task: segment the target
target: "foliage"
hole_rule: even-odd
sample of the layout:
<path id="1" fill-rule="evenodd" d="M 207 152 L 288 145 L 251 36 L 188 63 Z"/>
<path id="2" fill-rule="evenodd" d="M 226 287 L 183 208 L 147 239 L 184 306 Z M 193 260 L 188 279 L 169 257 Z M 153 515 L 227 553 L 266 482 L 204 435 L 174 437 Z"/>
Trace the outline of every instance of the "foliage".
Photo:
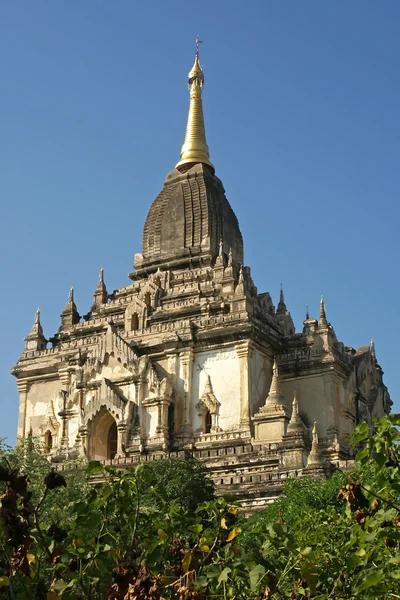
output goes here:
<path id="1" fill-rule="evenodd" d="M 144 498 L 145 502 L 160 505 L 160 502 L 174 502 L 182 509 L 190 512 L 194 512 L 200 503 L 214 499 L 214 485 L 208 474 L 206 467 L 194 459 L 180 460 L 170 460 L 166 459 L 152 462 L 148 464 L 149 471 L 145 485 L 140 490 Z"/>
<path id="2" fill-rule="evenodd" d="M 49 461 L 43 450 L 43 445 L 40 439 L 30 435 L 25 439 L 20 439 L 14 449 L 8 447 L 4 443 L 0 445 L 0 457 L 13 469 L 18 469 L 19 474 L 29 476 L 29 490 L 32 495 L 31 500 L 34 505 L 39 501 L 43 494 L 43 484 L 45 477 L 49 471 Z M 73 506 L 88 489 L 88 481 L 85 471 L 85 465 L 81 459 L 69 459 L 63 463 L 63 475 L 67 484 L 64 490 L 57 489 L 51 495 L 47 495 L 42 506 L 43 512 L 42 522 L 46 526 L 50 526 L 54 522 L 63 521 L 66 525 L 72 517 Z"/>
<path id="3" fill-rule="evenodd" d="M 0 481 L 3 487 L 0 515 L 3 531 L 0 565 L 0 598 L 63 600 L 81 599 L 138 600 L 274 599 L 281 600 L 288 598 L 343 599 L 347 598 L 391 600 L 398 597 L 400 575 L 399 438 L 400 416 L 391 415 L 375 422 L 375 435 L 368 439 L 368 427 L 362 423 L 354 432 L 353 442 L 360 445 L 355 473 L 338 473 L 329 481 L 288 480 L 282 496 L 274 505 L 246 519 L 238 515 L 238 507 L 222 498 L 212 497 L 212 486 L 198 464 L 166 461 L 119 472 L 93 461 L 86 467 L 86 477 L 95 477 L 99 483 L 80 486 L 72 492 L 73 482 L 64 477 L 64 473 L 49 469 L 47 462 L 44 478 L 41 464 L 32 462 L 37 474 L 31 479 L 26 453 L 17 468 L 7 451 L 0 469 Z M 77 494 L 65 514 L 52 510 L 52 501 Z M 46 505 L 58 519 L 49 524 Z"/>

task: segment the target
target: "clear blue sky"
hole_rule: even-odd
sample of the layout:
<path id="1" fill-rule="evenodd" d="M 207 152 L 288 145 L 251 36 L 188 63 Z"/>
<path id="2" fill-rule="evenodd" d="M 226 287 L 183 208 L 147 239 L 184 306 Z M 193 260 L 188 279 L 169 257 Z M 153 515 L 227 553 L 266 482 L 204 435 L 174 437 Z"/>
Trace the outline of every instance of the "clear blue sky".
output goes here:
<path id="1" fill-rule="evenodd" d="M 398 362 L 400 337 L 398 260 L 400 103 L 399 56 L 400 1 L 396 0 L 309 1 L 177 1 L 25 0 L 2 3 L 0 17 L 0 92 L 1 312 L 2 342 L 0 346 L 1 420 L 0 435 L 15 441 L 18 399 L 15 381 L 9 372 L 23 348 L 23 339 L 31 329 L 37 304 L 41 307 L 45 336 L 50 337 L 58 328 L 71 284 L 75 285 L 78 309 L 82 315 L 88 311 L 102 264 L 109 291 L 127 284 L 135 252 L 141 252 L 141 234 L 147 211 L 177 159 L 184 134 L 188 104 L 187 73 L 193 62 L 195 37 L 199 33 L 204 42 L 200 51 L 206 79 L 204 98 L 207 135 L 212 160 L 238 218 L 245 242 L 245 258 L 260 292 L 269 290 L 276 304 L 281 281 L 298 331 L 302 326 L 306 304 L 315 317 L 322 292 L 329 317 L 341 341 L 357 348 L 375 338 L 377 355 L 397 410 L 400 381 Z"/>

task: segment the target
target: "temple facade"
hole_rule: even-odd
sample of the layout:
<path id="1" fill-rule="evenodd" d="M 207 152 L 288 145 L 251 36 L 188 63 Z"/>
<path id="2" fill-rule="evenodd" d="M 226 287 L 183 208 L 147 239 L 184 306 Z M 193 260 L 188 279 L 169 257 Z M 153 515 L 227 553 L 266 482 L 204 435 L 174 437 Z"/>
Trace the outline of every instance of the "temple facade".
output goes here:
<path id="1" fill-rule="evenodd" d="M 102 269 L 89 313 L 81 318 L 71 289 L 58 332 L 48 340 L 42 330 L 39 310 L 17 365 L 12 369 L 20 394 L 18 436 L 25 437 L 30 432 L 42 438 L 45 450 L 55 462 L 72 455 L 124 464 L 164 456 L 195 456 L 209 465 L 220 492 L 229 491 L 256 505 L 274 496 L 285 477 L 305 475 L 321 476 L 352 459 L 354 451 L 349 442 L 354 427 L 362 420 L 372 425 L 372 419 L 390 411 L 391 402 L 372 343 L 356 350 L 337 339 L 321 298 L 318 319 L 306 315 L 302 329 L 297 333 L 282 292 L 276 309 L 268 292 L 258 293 L 249 268 L 243 264 L 243 243 L 238 221 L 212 164 L 206 140 L 202 104 L 204 77 L 197 50 L 194 64 L 188 76 L 190 102 L 186 133 L 179 162 L 166 178 L 163 188 L 151 206 L 144 226 L 142 252 L 136 255 L 130 284 L 108 294 Z"/>

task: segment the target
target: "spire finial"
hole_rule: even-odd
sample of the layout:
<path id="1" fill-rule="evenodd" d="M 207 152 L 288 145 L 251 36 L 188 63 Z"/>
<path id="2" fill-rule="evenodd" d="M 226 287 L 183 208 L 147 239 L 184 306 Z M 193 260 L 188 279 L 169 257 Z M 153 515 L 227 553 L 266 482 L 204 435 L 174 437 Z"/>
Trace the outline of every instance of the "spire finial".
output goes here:
<path id="1" fill-rule="evenodd" d="M 104 282 L 104 270 L 103 266 L 102 266 L 99 273 L 99 282 L 102 283 Z"/>
<path id="2" fill-rule="evenodd" d="M 308 320 L 310 318 L 309 313 L 309 309 L 307 304 L 306 309 L 306 320 Z"/>
<path id="3" fill-rule="evenodd" d="M 205 129 L 202 102 L 202 88 L 204 84 L 204 74 L 199 59 L 199 46 L 202 42 L 197 35 L 196 42 L 196 52 L 194 64 L 188 75 L 188 82 L 190 94 L 190 101 L 188 118 L 184 143 L 181 150 L 180 159 L 176 166 L 178 170 L 182 165 L 199 163 L 206 164 L 214 169 L 210 159 L 209 150 L 206 141 Z"/>
<path id="4" fill-rule="evenodd" d="M 375 346 L 374 340 L 371 337 L 370 346 L 370 351 L 373 358 L 376 359 Z"/>
<path id="5" fill-rule="evenodd" d="M 46 348 L 47 340 L 44 338 L 42 326 L 40 322 L 40 308 L 38 307 L 35 314 L 35 318 L 34 323 L 28 336 L 24 339 L 25 343 L 25 350 L 43 350 Z"/>
<path id="6" fill-rule="evenodd" d="M 304 425 L 302 420 L 299 414 L 299 408 L 295 390 L 293 396 L 292 408 L 292 412 L 290 420 L 288 424 L 287 433 L 296 434 L 300 433 L 304 434 Z"/>
<path id="7" fill-rule="evenodd" d="M 298 413 L 298 403 L 296 395 L 296 392 L 294 391 L 292 406 L 293 406 L 293 415 L 297 415 Z"/>
<path id="8" fill-rule="evenodd" d="M 74 285 L 72 285 L 69 292 L 69 301 L 72 302 L 74 301 Z"/>
<path id="9" fill-rule="evenodd" d="M 199 35 L 197 35 L 196 40 L 196 51 L 197 55 L 199 51 L 199 45 L 204 42 L 201 39 L 200 41 Z"/>
<path id="10" fill-rule="evenodd" d="M 285 396 L 281 393 L 280 388 L 279 380 L 278 367 L 276 358 L 274 358 L 273 367 L 272 378 L 268 395 L 266 401 L 265 406 L 268 410 L 268 408 L 276 407 L 277 405 L 284 406 L 285 404 Z"/>
<path id="11" fill-rule="evenodd" d="M 321 320 L 322 318 L 326 319 L 325 305 L 324 300 L 322 295 L 321 294 L 320 303 L 320 316 Z"/>
<path id="12" fill-rule="evenodd" d="M 229 249 L 228 262 L 228 266 L 232 266 L 233 262 L 232 248 Z"/>
<path id="13" fill-rule="evenodd" d="M 238 282 L 239 284 L 243 284 L 244 280 L 243 271 L 243 267 L 241 264 L 239 272 L 239 278 Z"/>
<path id="14" fill-rule="evenodd" d="M 312 444 L 310 453 L 308 457 L 307 466 L 307 470 L 314 471 L 312 470 L 319 471 L 325 469 L 325 461 L 320 451 L 319 445 L 318 434 L 315 420 L 312 432 Z"/>
<path id="15" fill-rule="evenodd" d="M 318 434 L 316 421 L 314 421 L 314 424 L 312 432 L 313 438 L 313 444 L 318 444 Z"/>
<path id="16" fill-rule="evenodd" d="M 278 383 L 279 377 L 278 367 L 277 363 L 276 358 L 274 358 L 273 367 L 273 372 L 271 384 L 269 394 L 269 396 L 278 394 L 279 390 L 279 381 Z"/>
<path id="17" fill-rule="evenodd" d="M 279 301 L 276 312 L 279 313 L 285 313 L 287 312 L 287 308 L 284 299 L 284 297 L 283 286 L 281 282 L 280 287 L 280 296 Z"/>
<path id="18" fill-rule="evenodd" d="M 321 294 L 320 305 L 320 309 L 319 324 L 318 322 L 319 327 L 327 327 L 328 323 L 327 324 L 325 305 L 324 300 L 322 295 Z"/>

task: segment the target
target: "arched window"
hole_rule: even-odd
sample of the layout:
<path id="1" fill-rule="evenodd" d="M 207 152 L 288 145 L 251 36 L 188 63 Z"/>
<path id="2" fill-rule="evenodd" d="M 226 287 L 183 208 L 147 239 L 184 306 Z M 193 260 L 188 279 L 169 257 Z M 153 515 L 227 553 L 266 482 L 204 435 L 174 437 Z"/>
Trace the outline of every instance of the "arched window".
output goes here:
<path id="1" fill-rule="evenodd" d="M 53 439 L 52 434 L 49 430 L 47 431 L 46 432 L 44 438 L 44 451 L 47 455 L 52 450 L 53 444 Z"/>
<path id="2" fill-rule="evenodd" d="M 113 459 L 117 453 L 117 426 L 115 420 L 112 425 L 111 425 L 108 433 L 107 454 L 107 458 L 109 459 Z"/>
<path id="3" fill-rule="evenodd" d="M 211 432 L 212 422 L 212 417 L 210 411 L 208 410 L 205 416 L 205 433 L 209 433 Z"/>
<path id="4" fill-rule="evenodd" d="M 135 312 L 131 317 L 131 330 L 134 331 L 138 330 L 139 328 L 139 321 L 138 314 Z"/>

